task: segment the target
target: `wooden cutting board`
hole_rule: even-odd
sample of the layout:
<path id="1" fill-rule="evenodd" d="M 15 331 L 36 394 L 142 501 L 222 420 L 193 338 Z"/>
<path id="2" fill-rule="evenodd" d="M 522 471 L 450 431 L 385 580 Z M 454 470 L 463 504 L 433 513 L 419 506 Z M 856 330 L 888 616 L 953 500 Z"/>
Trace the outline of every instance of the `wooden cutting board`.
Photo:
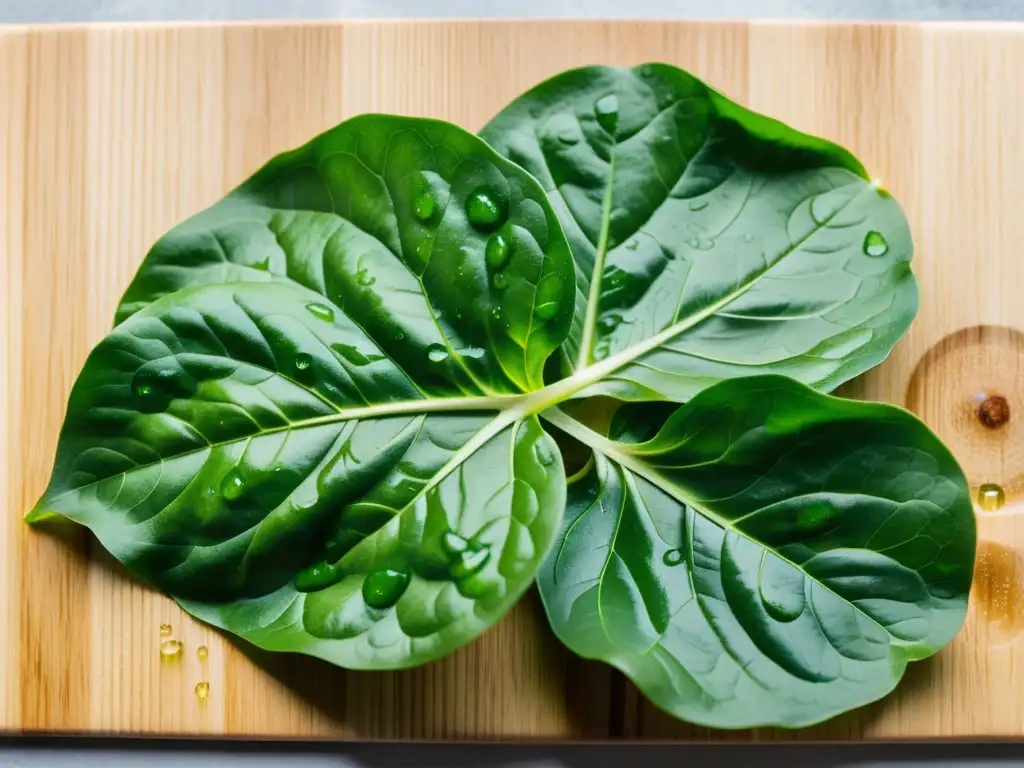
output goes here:
<path id="1" fill-rule="evenodd" d="M 266 26 L 139 26 L 0 29 L 0 582 L 0 730 L 461 739 L 680 738 L 727 739 L 1018 736 L 1024 734 L 1024 516 L 1015 516 L 1024 468 L 1024 260 L 1018 227 L 1024 212 L 1024 27 L 1009 25 L 853 25 L 562 22 L 361 23 Z M 522 89 L 565 68 L 591 63 L 628 64 L 664 60 L 694 72 L 742 103 L 850 147 L 905 206 L 915 235 L 923 306 L 911 330 L 887 363 L 846 389 L 849 394 L 909 405 L 951 444 L 973 483 L 1003 483 L 1008 502 L 1000 512 L 980 512 L 979 576 L 966 629 L 935 659 L 912 665 L 897 693 L 877 704 L 804 732 L 754 731 L 717 733 L 675 722 L 650 705 L 617 672 L 570 656 L 549 633 L 536 595 L 529 596 L 498 627 L 445 661 L 399 673 L 347 673 L 306 657 L 252 654 L 183 614 L 174 603 L 135 581 L 80 530 L 58 533 L 31 530 L 20 521 L 47 481 L 68 392 L 90 347 L 108 331 L 116 301 L 149 244 L 176 222 L 211 203 L 271 156 L 358 112 L 381 111 L 446 118 L 474 130 Z M 999 430 L 985 429 L 974 416 L 974 399 L 994 393 L 1009 399 L 1011 419 Z M 160 653 L 160 624 L 168 623 L 185 650 L 169 662 Z M 205 702 L 193 692 L 200 680 L 210 684 Z"/>

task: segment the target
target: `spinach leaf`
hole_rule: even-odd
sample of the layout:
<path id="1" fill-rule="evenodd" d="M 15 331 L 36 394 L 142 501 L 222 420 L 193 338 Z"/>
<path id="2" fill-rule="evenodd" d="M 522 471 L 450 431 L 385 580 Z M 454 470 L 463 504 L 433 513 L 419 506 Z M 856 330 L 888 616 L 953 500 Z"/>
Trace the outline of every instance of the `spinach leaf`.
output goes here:
<path id="1" fill-rule="evenodd" d="M 434 344 L 452 356 L 445 373 L 457 377 L 459 387 L 489 392 L 530 389 L 541 385 L 544 361 L 564 338 L 572 317 L 572 263 L 559 223 L 534 179 L 463 130 L 441 121 L 367 114 L 346 121 L 298 149 L 277 156 L 224 199 L 170 231 L 150 251 L 122 298 L 116 317 L 118 323 L 158 298 L 190 286 L 281 279 L 318 291 L 362 325 L 401 365 L 419 365 Z"/>
<path id="2" fill-rule="evenodd" d="M 669 416 L 655 436 L 644 442 L 625 442 L 594 433 L 556 410 L 546 414 L 554 424 L 595 449 L 594 463 L 571 482 L 561 540 L 538 578 L 553 631 L 577 654 L 607 661 L 625 672 L 656 705 L 685 720 L 716 727 L 805 726 L 882 697 L 897 684 L 908 662 L 933 654 L 955 635 L 965 618 L 975 550 L 975 523 L 965 478 L 950 453 L 925 426 L 899 407 L 830 398 L 782 376 L 760 376 L 723 382 L 707 389 Z"/>
<path id="3" fill-rule="evenodd" d="M 565 337 L 572 314 L 572 262 L 566 242 L 538 184 L 471 134 L 437 122 L 366 116 L 347 122 L 295 152 L 278 157 L 230 196 L 161 240 L 129 290 L 124 319 L 91 354 L 72 392 L 51 483 L 28 520 L 59 514 L 85 524 L 116 557 L 202 618 L 268 649 L 302 651 L 351 668 L 395 668 L 434 660 L 469 640 L 497 620 L 529 585 L 557 531 L 564 508 L 565 480 L 558 448 L 525 404 L 541 381 L 545 361 Z M 268 257 L 277 279 L 258 283 Z"/>
<path id="4" fill-rule="evenodd" d="M 576 316 L 563 352 L 566 370 L 581 370 L 592 362 L 616 357 L 625 363 L 615 373 L 577 395 L 610 394 L 622 399 L 685 401 L 702 388 L 722 379 L 762 373 L 787 374 L 826 392 L 882 361 L 910 324 L 918 304 L 917 284 L 909 269 L 913 243 L 900 206 L 867 178 L 862 165 L 845 150 L 740 107 L 687 73 L 666 64 L 649 64 L 631 69 L 589 67 L 565 72 L 527 91 L 484 127 L 480 136 L 541 181 L 569 239 L 577 267 Z"/>

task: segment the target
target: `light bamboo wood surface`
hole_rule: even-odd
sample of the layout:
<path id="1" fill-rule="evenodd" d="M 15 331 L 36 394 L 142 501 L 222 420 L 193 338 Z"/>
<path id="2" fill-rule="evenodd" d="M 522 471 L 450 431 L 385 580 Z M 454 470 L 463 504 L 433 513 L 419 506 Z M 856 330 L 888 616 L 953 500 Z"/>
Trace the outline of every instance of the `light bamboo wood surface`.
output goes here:
<path id="1" fill-rule="evenodd" d="M 140 26 L 0 29 L 0 572 L 0 729 L 312 737 L 470 739 L 671 738 L 732 739 L 1017 736 L 1024 734 L 1024 515 L 1024 481 L 1024 340 L 1024 261 L 1018 228 L 1024 207 L 1024 27 L 1004 25 L 861 25 L 545 22 L 437 22 L 256 26 Z M 745 105 L 849 146 L 905 207 L 915 236 L 923 305 L 915 324 L 887 363 L 846 389 L 846 393 L 905 404 L 927 420 L 954 449 L 973 483 L 1001 482 L 1008 504 L 1000 513 L 981 513 L 978 578 L 967 626 L 953 644 L 932 660 L 912 665 L 897 693 L 878 704 L 799 733 L 768 730 L 718 733 L 677 723 L 651 706 L 617 672 L 573 658 L 549 633 L 536 595 L 530 595 L 496 628 L 445 661 L 400 673 L 348 673 L 297 655 L 252 656 L 131 578 L 82 531 L 35 531 L 20 521 L 47 483 L 67 395 L 88 351 L 108 330 L 119 294 L 152 241 L 178 221 L 215 200 L 270 157 L 359 112 L 380 111 L 445 118 L 474 130 L 522 89 L 567 67 L 593 63 L 630 64 L 659 59 L 687 68 Z M 977 395 L 1003 394 L 1011 406 L 1011 422 L 997 431 L 981 427 L 972 411 Z M 185 647 L 177 660 L 164 661 L 159 651 L 162 622 Z M 193 691 L 200 680 L 210 683 L 205 703 Z"/>

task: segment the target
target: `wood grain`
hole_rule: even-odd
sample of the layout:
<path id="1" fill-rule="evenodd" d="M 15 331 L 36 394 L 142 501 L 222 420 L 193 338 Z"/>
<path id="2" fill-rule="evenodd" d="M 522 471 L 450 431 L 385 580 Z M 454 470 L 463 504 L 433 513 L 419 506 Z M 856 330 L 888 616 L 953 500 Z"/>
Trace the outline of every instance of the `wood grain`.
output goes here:
<path id="1" fill-rule="evenodd" d="M 1024 265 L 1014 225 L 1024 202 L 1024 29 L 1010 25 L 867 25 L 544 22 L 437 22 L 266 26 L 142 26 L 0 30 L 0 504 L 0 729 L 353 738 L 673 738 L 730 739 L 1021 736 L 1024 729 L 1024 515 L 1024 431 L 1012 419 L 1009 429 L 984 430 L 971 411 L 978 394 L 1000 393 L 1023 408 Z M 896 695 L 806 732 L 713 732 L 676 722 L 649 705 L 617 672 L 573 658 L 551 637 L 535 594 L 485 636 L 439 664 L 390 674 L 347 673 L 311 659 L 245 649 L 186 616 L 171 601 L 136 582 L 80 530 L 31 530 L 19 521 L 46 484 L 68 391 L 89 349 L 108 329 L 117 298 L 149 245 L 175 222 L 211 203 L 271 156 L 358 112 L 385 111 L 446 118 L 474 130 L 522 89 L 566 67 L 591 63 L 629 64 L 665 60 L 693 71 L 740 102 L 850 147 L 905 206 L 915 234 L 923 306 L 914 327 L 885 364 L 846 388 L 847 394 L 910 405 L 953 447 L 974 483 L 999 482 L 1007 488 L 1007 507 L 982 515 L 977 584 L 967 627 L 952 645 L 931 661 L 914 664 Z M 160 623 L 169 623 L 185 651 L 169 663 L 160 654 Z M 193 694 L 200 679 L 211 684 L 205 703 Z"/>

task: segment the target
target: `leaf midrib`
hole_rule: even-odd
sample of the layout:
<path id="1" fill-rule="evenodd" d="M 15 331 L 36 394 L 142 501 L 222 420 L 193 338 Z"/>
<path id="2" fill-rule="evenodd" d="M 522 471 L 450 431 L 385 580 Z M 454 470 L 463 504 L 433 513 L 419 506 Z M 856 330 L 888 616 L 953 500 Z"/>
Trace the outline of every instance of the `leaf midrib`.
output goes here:
<path id="1" fill-rule="evenodd" d="M 506 395 L 490 397 L 433 398 L 421 400 L 403 401 L 340 410 L 336 413 L 311 418 L 216 442 L 208 442 L 201 446 L 172 455 L 159 457 L 157 461 L 136 465 L 123 471 L 65 491 L 47 499 L 52 503 L 108 480 L 206 450 L 269 435 L 355 420 L 361 420 L 400 415 L 416 415 L 449 412 L 497 411 L 505 426 L 515 421 L 520 412 L 511 406 L 523 401 L 525 395 Z"/>

